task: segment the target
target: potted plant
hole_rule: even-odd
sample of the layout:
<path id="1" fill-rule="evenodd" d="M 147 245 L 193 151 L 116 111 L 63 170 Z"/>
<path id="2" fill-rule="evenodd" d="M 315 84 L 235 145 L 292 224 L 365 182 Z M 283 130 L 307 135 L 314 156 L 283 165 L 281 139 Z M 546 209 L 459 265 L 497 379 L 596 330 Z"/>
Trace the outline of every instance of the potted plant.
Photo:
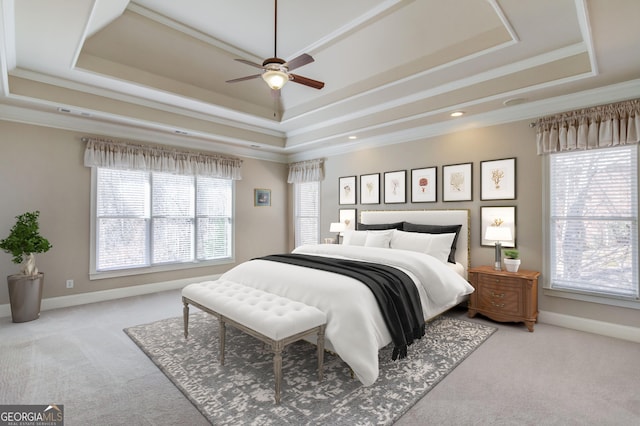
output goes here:
<path id="1" fill-rule="evenodd" d="M 13 322 L 23 322 L 35 320 L 39 317 L 42 295 L 44 273 L 39 273 L 35 263 L 34 254 L 47 252 L 52 246 L 47 239 L 40 235 L 38 220 L 40 211 L 25 213 L 16 217 L 17 221 L 11 230 L 8 237 L 0 241 L 0 248 L 13 256 L 12 261 L 16 264 L 20 264 L 20 274 L 11 275 L 7 277 Z"/>
<path id="2" fill-rule="evenodd" d="M 503 252 L 505 257 L 504 261 L 505 267 L 508 272 L 517 272 L 519 268 L 521 261 L 519 257 L 519 251 L 516 249 L 504 249 Z"/>

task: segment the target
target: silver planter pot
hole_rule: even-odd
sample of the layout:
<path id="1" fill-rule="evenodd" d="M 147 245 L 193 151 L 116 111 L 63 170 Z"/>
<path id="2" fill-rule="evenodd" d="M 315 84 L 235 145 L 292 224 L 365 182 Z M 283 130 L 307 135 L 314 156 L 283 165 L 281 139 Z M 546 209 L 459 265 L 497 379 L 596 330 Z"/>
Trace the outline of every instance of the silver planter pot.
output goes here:
<path id="1" fill-rule="evenodd" d="M 21 274 L 11 275 L 7 277 L 10 303 L 12 315 L 12 321 L 15 323 L 26 322 L 38 319 L 40 315 L 44 275 L 42 272 L 35 276 L 30 276 Z"/>

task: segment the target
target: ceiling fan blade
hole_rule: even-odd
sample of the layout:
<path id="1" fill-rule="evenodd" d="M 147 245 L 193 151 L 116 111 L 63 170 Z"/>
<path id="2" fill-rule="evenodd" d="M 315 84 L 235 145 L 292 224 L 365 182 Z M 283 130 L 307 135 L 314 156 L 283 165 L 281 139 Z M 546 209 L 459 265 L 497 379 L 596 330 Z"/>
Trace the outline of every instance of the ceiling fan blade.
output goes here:
<path id="1" fill-rule="evenodd" d="M 258 68 L 263 69 L 263 66 L 247 60 L 237 58 L 234 60 L 245 64 L 251 66 Z"/>
<path id="2" fill-rule="evenodd" d="M 234 79 L 225 81 L 228 83 L 232 83 L 244 81 L 257 78 L 261 76 L 261 74 L 255 74 L 257 75 L 252 75 L 244 77 Z"/>
<path id="3" fill-rule="evenodd" d="M 310 63 L 314 62 L 314 58 L 309 55 L 305 53 L 289 61 L 285 64 L 290 71 Z"/>
<path id="4" fill-rule="evenodd" d="M 294 74 L 289 74 L 291 78 L 291 81 L 311 87 L 317 89 L 321 89 L 324 87 L 325 83 L 320 81 L 315 80 L 305 77 Z"/>

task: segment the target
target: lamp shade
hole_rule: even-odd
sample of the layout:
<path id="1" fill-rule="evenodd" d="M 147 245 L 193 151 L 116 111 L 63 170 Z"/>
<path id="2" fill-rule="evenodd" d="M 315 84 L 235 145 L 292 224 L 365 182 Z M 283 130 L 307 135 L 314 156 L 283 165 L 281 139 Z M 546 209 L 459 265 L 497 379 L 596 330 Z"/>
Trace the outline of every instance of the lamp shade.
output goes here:
<path id="1" fill-rule="evenodd" d="M 485 233 L 485 239 L 492 241 L 510 241 L 513 239 L 511 231 L 509 227 L 495 226 L 487 226 Z"/>
<path id="2" fill-rule="evenodd" d="M 278 90 L 282 88 L 286 83 L 289 79 L 289 77 L 285 72 L 278 70 L 266 70 L 262 75 L 263 80 L 267 83 L 270 88 L 274 90 Z"/>
<path id="3" fill-rule="evenodd" d="M 331 223 L 330 226 L 330 232 L 332 233 L 336 233 L 344 231 L 346 227 L 344 223 L 340 222 L 336 222 L 338 223 Z"/>

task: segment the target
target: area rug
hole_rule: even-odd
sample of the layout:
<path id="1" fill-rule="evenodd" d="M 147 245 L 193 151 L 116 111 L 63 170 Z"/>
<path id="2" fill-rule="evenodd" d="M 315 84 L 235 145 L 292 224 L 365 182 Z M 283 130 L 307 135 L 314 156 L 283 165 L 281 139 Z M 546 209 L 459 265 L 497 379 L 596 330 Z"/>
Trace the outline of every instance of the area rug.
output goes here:
<path id="1" fill-rule="evenodd" d="M 288 345 L 283 355 L 282 404 L 274 405 L 273 355 L 264 344 L 232 327 L 228 327 L 224 367 L 218 363 L 218 323 L 216 318 L 202 312 L 190 314 L 188 339 L 184 339 L 182 318 L 173 318 L 125 329 L 127 334 L 213 425 L 388 425 L 393 423 L 496 331 L 495 328 L 442 315 L 427 324 L 425 337 L 410 346 L 408 358 L 391 362 L 391 345 L 379 351 L 380 373 L 378 380 L 371 386 L 365 387 L 356 379 L 352 378 L 348 366 L 333 354 L 325 353 L 324 380 L 319 382 L 317 378 L 317 359 L 315 346 L 303 341 Z"/>

